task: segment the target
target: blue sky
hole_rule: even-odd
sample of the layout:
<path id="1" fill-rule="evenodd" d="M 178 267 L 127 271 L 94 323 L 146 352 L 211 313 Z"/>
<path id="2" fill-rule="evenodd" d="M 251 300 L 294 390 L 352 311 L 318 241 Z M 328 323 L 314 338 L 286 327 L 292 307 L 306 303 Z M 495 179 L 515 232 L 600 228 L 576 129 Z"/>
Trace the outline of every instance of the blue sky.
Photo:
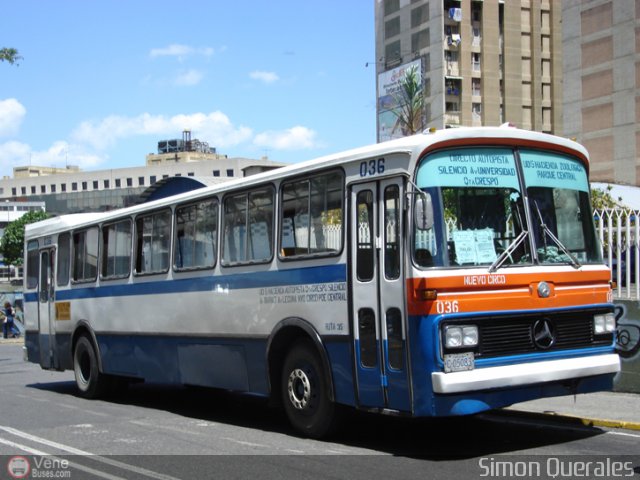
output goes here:
<path id="1" fill-rule="evenodd" d="M 230 1 L 98 0 L 24 0 L 4 3 L 0 20 L 0 47 L 14 47 L 24 57 L 19 66 L 0 62 L 0 175 L 11 175 L 14 165 L 77 165 L 86 170 L 105 169 L 144 165 L 145 154 L 156 152 L 158 140 L 181 137 L 183 128 L 190 128 L 193 136 L 231 157 L 261 158 L 264 154 L 274 161 L 295 162 L 375 142 L 375 69 L 364 65 L 375 58 L 373 4 L 372 0 L 236 0 Z"/>

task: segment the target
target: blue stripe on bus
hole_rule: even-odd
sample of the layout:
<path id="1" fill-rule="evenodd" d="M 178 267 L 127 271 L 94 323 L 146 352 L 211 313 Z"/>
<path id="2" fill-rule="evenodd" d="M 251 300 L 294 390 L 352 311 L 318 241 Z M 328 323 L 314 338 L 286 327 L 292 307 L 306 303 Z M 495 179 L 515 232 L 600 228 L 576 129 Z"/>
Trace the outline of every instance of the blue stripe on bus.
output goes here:
<path id="1" fill-rule="evenodd" d="M 303 284 L 313 284 L 346 281 L 346 264 L 336 264 L 332 265 L 282 270 L 232 274 L 228 275 L 213 275 L 208 276 L 125 284 L 111 285 L 106 282 L 99 286 L 76 286 L 69 289 L 60 289 L 56 291 L 56 301 L 108 297 L 113 297 L 160 294 L 211 291 L 222 289 L 234 290 L 283 286 Z M 37 291 L 24 294 L 25 302 L 35 302 L 38 298 Z"/>

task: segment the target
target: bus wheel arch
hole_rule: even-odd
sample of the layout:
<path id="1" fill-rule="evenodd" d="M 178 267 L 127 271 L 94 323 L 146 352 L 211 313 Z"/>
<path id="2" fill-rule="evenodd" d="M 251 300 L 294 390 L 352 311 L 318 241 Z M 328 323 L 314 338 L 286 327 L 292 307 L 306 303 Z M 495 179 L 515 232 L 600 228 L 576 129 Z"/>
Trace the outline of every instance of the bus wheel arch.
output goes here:
<path id="1" fill-rule="evenodd" d="M 337 409 L 335 402 L 333 381 L 328 356 L 319 335 L 308 322 L 297 318 L 290 318 L 281 322 L 269 339 L 267 347 L 267 356 L 271 396 L 272 400 L 283 406 L 290 422 L 298 432 L 310 437 L 319 438 L 331 433 L 336 423 Z"/>

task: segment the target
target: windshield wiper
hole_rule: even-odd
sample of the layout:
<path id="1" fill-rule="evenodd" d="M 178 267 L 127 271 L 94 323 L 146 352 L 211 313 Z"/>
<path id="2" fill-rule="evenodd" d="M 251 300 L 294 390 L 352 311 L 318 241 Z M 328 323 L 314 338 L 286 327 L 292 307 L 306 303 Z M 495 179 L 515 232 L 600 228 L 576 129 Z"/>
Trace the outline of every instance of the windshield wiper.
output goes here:
<path id="1" fill-rule="evenodd" d="M 511 254 L 524 240 L 528 235 L 529 232 L 526 230 L 522 230 L 512 243 L 504 250 L 492 264 L 489 268 L 489 273 L 495 272 L 506 260 Z"/>
<path id="2" fill-rule="evenodd" d="M 545 253 L 547 248 L 546 235 L 548 235 L 551 239 L 558 247 L 569 259 L 569 264 L 574 268 L 578 269 L 582 266 L 572 253 L 569 251 L 547 226 L 544 222 L 541 212 L 538 206 L 537 201 L 534 201 L 535 208 L 539 218 L 539 227 L 544 231 L 543 237 Z"/>

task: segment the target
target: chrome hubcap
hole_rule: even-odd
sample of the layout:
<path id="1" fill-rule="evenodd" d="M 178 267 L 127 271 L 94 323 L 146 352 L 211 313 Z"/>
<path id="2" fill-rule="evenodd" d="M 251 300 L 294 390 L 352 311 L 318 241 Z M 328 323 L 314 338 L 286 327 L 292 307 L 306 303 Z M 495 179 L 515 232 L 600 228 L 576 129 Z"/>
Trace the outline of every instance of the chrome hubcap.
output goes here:
<path id="1" fill-rule="evenodd" d="M 306 373 L 302 369 L 296 368 L 290 374 L 288 380 L 288 390 L 289 400 L 296 409 L 301 410 L 307 407 L 309 404 L 311 396 L 311 387 L 309 379 Z"/>

